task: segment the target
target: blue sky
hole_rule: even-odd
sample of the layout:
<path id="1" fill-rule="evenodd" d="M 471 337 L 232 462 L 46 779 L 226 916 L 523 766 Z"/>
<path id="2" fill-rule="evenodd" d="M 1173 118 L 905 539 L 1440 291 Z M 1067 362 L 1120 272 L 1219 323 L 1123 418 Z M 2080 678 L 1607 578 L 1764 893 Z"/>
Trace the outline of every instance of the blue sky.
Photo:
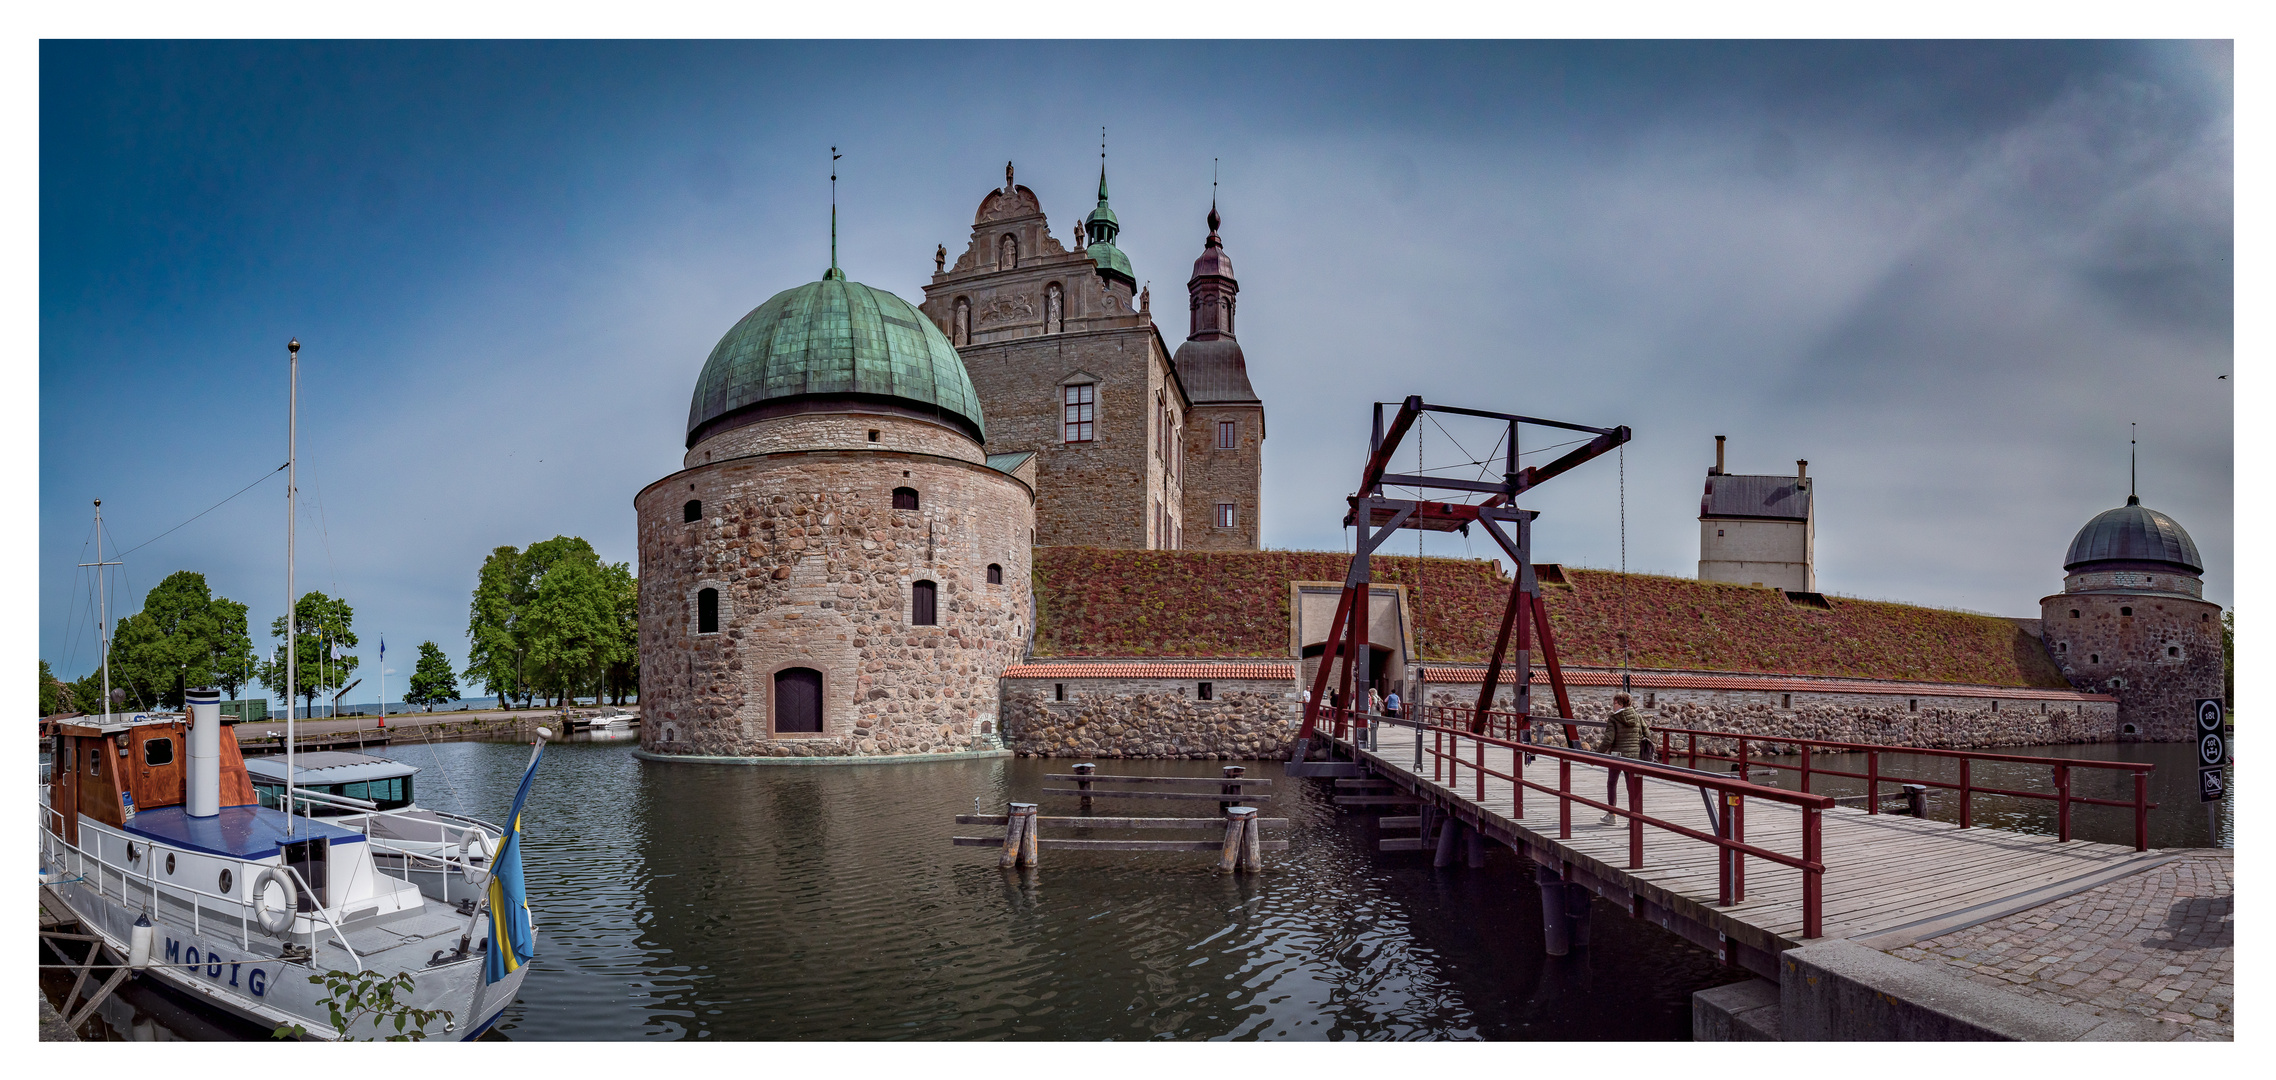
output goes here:
<path id="1" fill-rule="evenodd" d="M 1176 295 L 1203 236 L 1212 158 L 1221 160 L 1224 237 L 1242 278 L 1241 340 L 1268 410 L 1266 544 L 1333 550 L 1373 401 L 1408 394 L 1635 429 L 1625 468 L 1629 567 L 1686 576 L 1696 570 L 1698 493 L 1715 434 L 1729 434 L 1734 472 L 1787 472 L 1804 457 L 1819 485 L 1819 576 L 1825 590 L 2025 616 L 2061 584 L 2061 552 L 2080 523 L 2125 499 L 2127 422 L 2141 423 L 2143 501 L 2181 520 L 2206 556 L 2208 598 L 2228 604 L 2232 585 L 2232 203 L 2232 52 L 2225 43 L 1733 43 L 45 43 L 39 49 L 39 651 L 69 678 L 95 662 L 86 598 L 90 499 L 122 546 L 140 545 L 284 461 L 285 340 L 302 340 L 300 587 L 344 595 L 371 652 L 383 630 L 401 670 L 422 638 L 463 660 L 467 594 L 490 547 L 581 534 L 611 560 L 633 560 L 633 493 L 677 467 L 689 391 L 711 344 L 748 309 L 827 266 L 828 146 L 840 146 L 841 260 L 853 278 L 918 300 L 935 243 L 958 249 L 978 202 L 1012 159 L 1064 238 L 1092 200 L 1103 124 L 1123 249 L 1156 291 L 1172 346 L 1185 332 Z M 195 568 L 265 625 L 283 610 L 283 486 L 277 479 L 126 557 L 123 615 L 167 572 Z M 1607 459 L 1540 490 L 1542 559 L 1609 567 L 1620 561 L 1619 469 Z M 1458 449 L 1433 430 L 1423 451 L 1441 465 Z M 1464 555 L 1460 538 L 1429 538 L 1431 553 Z"/>

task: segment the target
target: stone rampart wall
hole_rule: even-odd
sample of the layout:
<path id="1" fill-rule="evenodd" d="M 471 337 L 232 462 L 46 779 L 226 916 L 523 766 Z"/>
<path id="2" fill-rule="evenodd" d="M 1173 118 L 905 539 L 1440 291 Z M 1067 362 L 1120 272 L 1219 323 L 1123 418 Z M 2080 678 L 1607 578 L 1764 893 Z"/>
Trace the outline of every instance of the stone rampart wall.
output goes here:
<path id="1" fill-rule="evenodd" d="M 1214 700 L 1199 700 L 1195 680 L 1159 678 L 1103 679 L 1002 679 L 1001 684 L 1004 745 L 1021 756 L 1065 758 L 1154 758 L 1212 760 L 1287 759 L 1293 744 L 1297 714 L 1290 680 L 1212 680 Z M 1066 701 L 1054 701 L 1054 684 L 1065 685 Z"/>

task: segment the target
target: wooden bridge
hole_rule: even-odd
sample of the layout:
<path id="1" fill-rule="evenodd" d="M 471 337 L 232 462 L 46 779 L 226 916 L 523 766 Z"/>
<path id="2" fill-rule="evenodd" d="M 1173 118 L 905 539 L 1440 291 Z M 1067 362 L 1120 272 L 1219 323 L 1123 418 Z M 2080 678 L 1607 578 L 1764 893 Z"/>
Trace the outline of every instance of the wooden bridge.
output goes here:
<path id="1" fill-rule="evenodd" d="M 1340 806 L 1398 807 L 1409 812 L 1383 819 L 1383 828 L 1417 827 L 1419 836 L 1383 840 L 1385 849 L 1435 849 L 1440 866 L 1467 850 L 1475 866 L 1487 841 L 1509 846 L 1535 861 L 1550 924 L 1565 918 L 1567 896 L 1583 906 L 1570 917 L 1582 926 L 1587 891 L 1762 976 L 1777 979 L 1777 954 L 1815 938 L 1847 938 L 1890 949 L 2027 909 L 2163 863 L 2169 856 L 2148 852 L 2141 828 L 2134 847 L 2067 839 L 2072 804 L 2134 806 L 2138 825 L 2146 819 L 2146 765 L 1895 747 L 1858 750 L 1960 757 L 1962 782 L 1838 772 L 1868 781 L 1877 794 L 1905 783 L 1958 789 L 1962 804 L 1976 792 L 2056 800 L 2063 836 L 2029 835 L 1880 812 L 1879 804 L 1845 806 L 1831 796 L 1752 783 L 1762 766 L 1809 773 L 1807 751 L 1795 763 L 1748 755 L 1777 743 L 1796 743 L 1806 750 L 1851 749 L 1850 745 L 1681 731 L 1660 732 L 1673 761 L 1646 763 L 1471 731 L 1471 710 L 1431 710 L 1419 723 L 1336 715 L 1319 732 L 1352 774 L 1338 781 Z M 2052 792 L 1967 788 L 1967 762 L 1989 760 L 2049 765 Z M 2072 794 L 2069 769 L 2132 769 L 2137 793 L 2131 803 Z M 1615 823 L 1603 824 L 1608 762 L 1625 773 Z M 1550 725 L 1497 713 L 1503 734 L 1529 740 Z M 1567 926 L 1547 925 L 1551 952 L 1562 952 Z"/>

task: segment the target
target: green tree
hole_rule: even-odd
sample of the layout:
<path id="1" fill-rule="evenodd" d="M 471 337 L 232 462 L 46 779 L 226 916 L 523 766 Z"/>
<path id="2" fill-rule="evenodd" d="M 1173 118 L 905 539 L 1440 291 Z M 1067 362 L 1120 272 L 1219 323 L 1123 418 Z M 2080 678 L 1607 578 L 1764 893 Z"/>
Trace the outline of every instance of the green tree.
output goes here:
<path id="1" fill-rule="evenodd" d="M 119 621 L 113 641 L 112 676 L 113 686 L 124 686 L 135 701 L 175 708 L 184 706 L 179 687 L 210 685 L 214 680 L 214 661 L 222 649 L 223 634 L 214 600 L 202 573 L 178 570 L 147 592 L 140 611 Z"/>
<path id="2" fill-rule="evenodd" d="M 613 704 L 622 705 L 627 693 L 637 693 L 639 674 L 638 651 L 638 582 L 626 563 L 617 563 L 604 568 L 612 604 L 616 640 L 604 677 L 604 686 L 613 696 Z"/>
<path id="3" fill-rule="evenodd" d="M 241 689 L 256 679 L 258 664 L 249 630 L 247 605 L 217 596 L 212 603 L 216 632 L 210 663 L 213 684 L 221 689 L 225 699 L 236 699 Z"/>
<path id="4" fill-rule="evenodd" d="M 614 669 L 625 684 L 636 678 L 636 649 L 627 629 L 626 611 L 636 611 L 637 584 L 626 564 L 603 564 L 590 544 L 581 538 L 557 536 L 522 549 L 499 546 L 484 560 L 470 606 L 468 663 L 462 677 L 480 682 L 505 705 L 511 697 L 543 692 L 556 702 L 563 695 L 604 691 Z"/>
<path id="5" fill-rule="evenodd" d="M 526 602 L 522 571 L 523 553 L 511 545 L 496 547 L 481 566 L 471 603 L 468 630 L 470 646 L 468 663 L 462 674 L 467 681 L 480 681 L 488 692 L 498 695 L 501 708 L 511 708 L 510 699 L 522 693 L 524 650 L 517 633 L 521 608 Z"/>
<path id="6" fill-rule="evenodd" d="M 329 597 L 317 590 L 304 594 L 294 606 L 299 640 L 293 645 L 297 661 L 297 692 L 311 715 L 318 696 L 347 685 L 360 660 L 351 652 L 359 642 L 352 629 L 353 609 L 343 600 Z M 259 666 L 258 679 L 279 696 L 286 693 L 287 669 L 281 640 L 275 652 Z M 287 634 L 285 618 L 279 617 L 272 622 L 272 638 L 283 639 Z M 331 657 L 333 646 L 343 653 L 339 660 Z"/>
<path id="7" fill-rule="evenodd" d="M 38 688 L 39 692 L 39 715 L 45 717 L 66 711 L 70 704 L 71 694 L 69 685 L 54 675 L 47 661 L 39 660 Z"/>
<path id="8" fill-rule="evenodd" d="M 446 656 L 434 641 L 426 641 L 421 644 L 415 668 L 403 700 L 408 704 L 427 707 L 430 712 L 433 705 L 456 698 L 458 683 Z"/>
<path id="9" fill-rule="evenodd" d="M 107 706 L 103 700 L 102 673 L 99 666 L 80 679 L 69 684 L 70 690 L 71 708 L 78 712 L 86 714 L 99 714 L 116 711 L 124 704 L 127 692 L 122 688 L 113 687 L 112 700 Z"/>
<path id="10" fill-rule="evenodd" d="M 596 559 L 561 558 L 546 569 L 522 618 L 522 635 L 527 644 L 526 661 L 535 687 L 545 692 L 558 703 L 587 688 L 597 688 L 617 649 L 614 606 L 606 573 Z"/>

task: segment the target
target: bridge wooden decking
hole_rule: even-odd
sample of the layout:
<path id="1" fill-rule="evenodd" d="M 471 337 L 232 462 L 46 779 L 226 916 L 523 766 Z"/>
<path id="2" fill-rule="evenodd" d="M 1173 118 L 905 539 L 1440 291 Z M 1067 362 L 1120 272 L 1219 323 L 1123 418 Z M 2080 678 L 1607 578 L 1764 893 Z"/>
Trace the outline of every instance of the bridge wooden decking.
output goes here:
<path id="1" fill-rule="evenodd" d="M 1842 807 L 1822 812 L 1822 939 L 1804 939 L 1803 872 L 1754 857 L 1745 860 L 1743 899 L 1719 905 L 1719 863 L 1714 845 L 1646 825 L 1642 867 L 1631 870 L 1629 824 L 1599 825 L 1602 810 L 1573 804 L 1570 838 L 1559 839 L 1559 798 L 1536 789 L 1525 790 L 1522 816 L 1514 810 L 1511 782 L 1488 774 L 1481 799 L 1475 771 L 1465 762 L 1454 785 L 1432 780 L 1432 755 L 1416 753 L 1415 739 L 1431 737 L 1407 727 L 1384 726 L 1373 749 L 1354 749 L 1349 741 L 1325 737 L 1340 753 L 1413 798 L 1526 855 L 1629 911 L 1767 978 L 1778 979 L 1776 954 L 1810 940 L 1845 938 L 1888 949 L 2024 910 L 2166 862 L 2171 856 L 2115 845 L 1974 827 Z M 1745 840 L 1764 849 L 1800 857 L 1804 848 L 1801 809 L 1751 798 L 1744 808 Z M 1644 813 L 1712 835 L 1715 830 L 1699 788 L 1648 778 L 1644 784 Z M 1601 802 L 1605 791 L 1605 769 L 1577 762 L 1571 766 L 1571 791 Z M 1522 773 L 1529 781 L 1557 789 L 1559 761 L 1540 755 Z M 1510 774 L 1513 750 L 1487 745 L 1487 769 Z M 1355 794 L 1342 796 L 1343 805 L 1388 805 Z M 1475 760 L 1475 744 L 1465 743 L 1464 756 Z M 1628 806 L 1625 781 L 1619 805 Z"/>

